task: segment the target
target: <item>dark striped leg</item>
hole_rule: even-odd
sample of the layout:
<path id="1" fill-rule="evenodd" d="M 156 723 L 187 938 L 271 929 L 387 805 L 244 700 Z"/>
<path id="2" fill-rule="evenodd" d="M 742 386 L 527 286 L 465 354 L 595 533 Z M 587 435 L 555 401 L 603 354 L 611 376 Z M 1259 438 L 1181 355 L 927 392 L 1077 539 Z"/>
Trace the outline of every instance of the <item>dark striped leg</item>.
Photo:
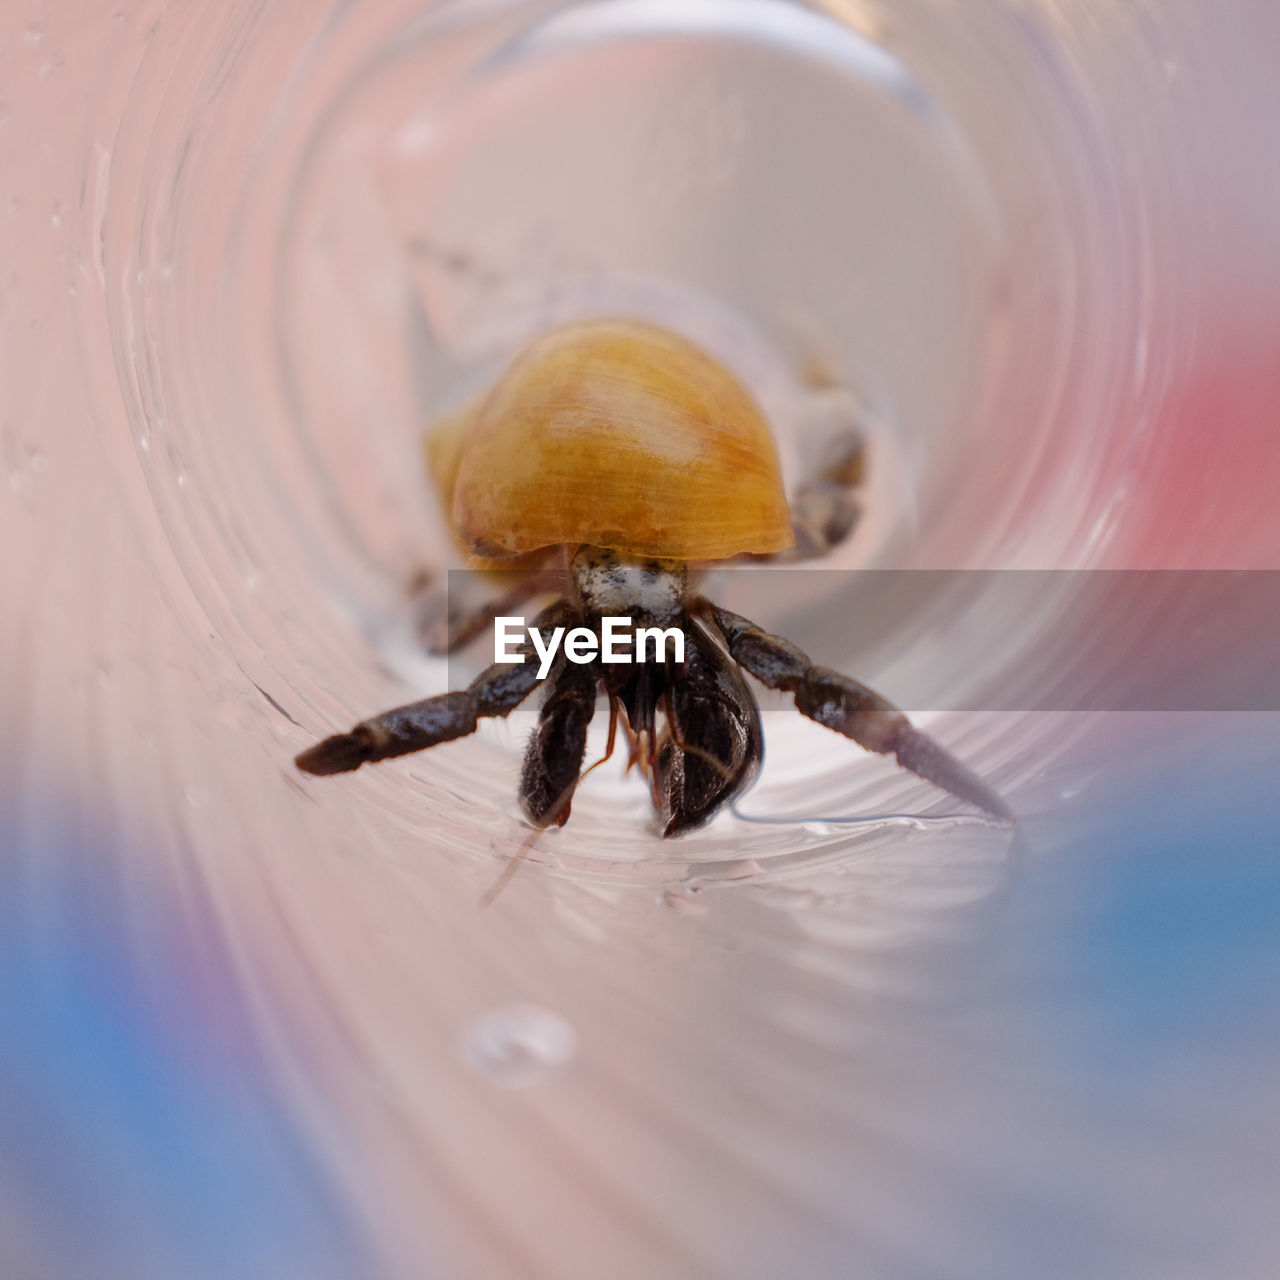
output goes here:
<path id="1" fill-rule="evenodd" d="M 834 671 L 813 665 L 807 655 L 783 638 L 769 633 L 750 621 L 699 598 L 690 608 L 720 630 L 735 661 L 768 687 L 792 693 L 799 712 L 851 739 L 867 750 L 895 756 L 901 766 L 993 816 L 1012 821 L 1012 813 L 999 795 L 971 770 L 910 724 L 905 714 L 874 691 Z"/>
<path id="2" fill-rule="evenodd" d="M 381 713 L 356 725 L 350 732 L 330 737 L 296 756 L 295 763 L 302 771 L 319 776 L 353 771 L 362 765 L 422 750 L 475 732 L 479 718 L 507 716 L 531 693 L 536 684 L 539 665 L 530 647 L 525 647 L 526 660 L 520 664 L 493 664 L 478 676 L 466 690 L 448 693 Z M 541 613 L 531 625 L 544 629 L 566 624 L 569 608 L 561 601 Z"/>
<path id="3" fill-rule="evenodd" d="M 795 545 L 791 551 L 782 553 L 778 558 L 803 559 L 821 556 L 847 539 L 855 528 L 863 512 L 858 492 L 863 481 L 865 446 L 862 436 L 854 427 L 832 442 L 826 458 L 816 474 L 803 484 L 791 500 L 790 509 Z"/>
<path id="4" fill-rule="evenodd" d="M 451 653 L 469 644 L 491 627 L 496 617 L 524 613 L 520 606 L 539 596 L 561 595 L 566 589 L 564 575 L 556 570 L 534 566 L 525 571 L 525 576 L 511 583 L 511 573 L 477 572 L 463 577 L 457 584 L 445 579 L 420 584 L 414 589 L 420 597 L 417 604 L 417 631 L 420 642 L 432 654 Z M 475 600 L 476 589 L 509 583 L 498 595 Z"/>
<path id="5" fill-rule="evenodd" d="M 563 825 L 569 816 L 572 798 L 581 776 L 589 724 L 593 716 L 597 697 L 597 676 L 592 665 L 568 662 L 562 656 L 549 678 L 550 690 L 541 710 L 538 726 L 528 745 L 523 765 L 520 789 L 521 805 L 535 826 Z"/>

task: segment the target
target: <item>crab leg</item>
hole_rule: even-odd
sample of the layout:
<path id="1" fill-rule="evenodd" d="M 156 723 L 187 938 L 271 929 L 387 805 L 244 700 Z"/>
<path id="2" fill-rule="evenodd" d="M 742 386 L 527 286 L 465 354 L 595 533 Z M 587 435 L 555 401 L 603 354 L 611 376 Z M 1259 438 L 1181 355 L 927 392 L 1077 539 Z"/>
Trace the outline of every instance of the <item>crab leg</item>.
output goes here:
<path id="1" fill-rule="evenodd" d="M 876 692 L 835 671 L 812 664 L 808 656 L 784 638 L 768 633 L 751 621 L 700 598 L 691 603 L 691 610 L 720 630 L 734 660 L 768 687 L 793 693 L 797 711 L 856 742 L 867 750 L 895 756 L 901 766 L 995 817 L 1012 821 L 1014 816 L 996 791 L 936 742 L 912 726 L 906 715 Z"/>
<path id="2" fill-rule="evenodd" d="M 530 660 L 517 664 L 494 664 L 481 673 L 466 690 L 451 692 L 386 711 L 359 723 L 347 733 L 331 736 L 296 756 L 295 763 L 300 770 L 315 775 L 328 775 L 356 770 L 363 764 L 411 753 L 474 733 L 479 718 L 508 716 L 532 691 L 537 682 L 538 664 Z M 543 630 L 562 624 L 569 615 L 568 607 L 561 601 L 542 612 L 532 625 Z"/>

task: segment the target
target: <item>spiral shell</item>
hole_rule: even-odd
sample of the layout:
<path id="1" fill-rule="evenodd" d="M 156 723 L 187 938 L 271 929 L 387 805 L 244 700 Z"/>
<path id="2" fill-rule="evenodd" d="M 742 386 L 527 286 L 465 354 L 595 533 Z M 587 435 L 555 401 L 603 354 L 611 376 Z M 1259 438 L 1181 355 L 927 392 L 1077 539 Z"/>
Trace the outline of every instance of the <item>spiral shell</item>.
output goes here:
<path id="1" fill-rule="evenodd" d="M 792 545 L 793 537 L 773 437 L 758 405 L 739 381 L 696 345 L 659 327 L 625 319 L 604 319 L 565 326 L 546 333 L 518 354 L 483 400 L 439 422 L 426 440 L 431 471 L 457 535 L 469 550 L 482 557 L 508 557 L 559 544 L 592 544 L 643 556 L 686 560 L 719 559 L 743 553 L 770 553 Z"/>

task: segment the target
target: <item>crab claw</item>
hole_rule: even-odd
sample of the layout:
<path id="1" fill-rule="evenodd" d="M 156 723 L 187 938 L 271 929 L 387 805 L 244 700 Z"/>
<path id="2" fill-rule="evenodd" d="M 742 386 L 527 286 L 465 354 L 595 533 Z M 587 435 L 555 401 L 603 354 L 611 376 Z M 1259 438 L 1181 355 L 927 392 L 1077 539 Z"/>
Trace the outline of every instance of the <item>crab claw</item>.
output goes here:
<path id="1" fill-rule="evenodd" d="M 720 808 L 753 784 L 763 757 L 763 739 L 759 710 L 754 697 L 727 654 L 714 643 L 697 623 L 687 626 L 687 660 L 682 671 L 672 681 L 664 698 L 667 715 L 666 733 L 655 764 L 655 793 L 665 838 L 681 834 L 705 824 Z"/>

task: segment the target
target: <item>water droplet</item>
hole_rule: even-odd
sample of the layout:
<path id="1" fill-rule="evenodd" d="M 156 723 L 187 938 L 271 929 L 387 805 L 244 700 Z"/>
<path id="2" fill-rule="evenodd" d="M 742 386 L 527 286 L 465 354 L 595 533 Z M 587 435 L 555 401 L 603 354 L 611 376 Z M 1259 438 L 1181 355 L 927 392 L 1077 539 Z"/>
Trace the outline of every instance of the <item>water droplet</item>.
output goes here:
<path id="1" fill-rule="evenodd" d="M 571 1024 L 554 1012 L 529 1004 L 515 1004 L 494 1010 L 475 1021 L 466 1031 L 462 1045 L 462 1056 L 468 1064 L 495 1083 L 510 1088 L 529 1087 L 560 1069 L 574 1057 L 577 1047 L 577 1036 Z"/>
<path id="2" fill-rule="evenodd" d="M 45 38 L 45 34 L 43 30 L 37 27 L 29 27 L 24 31 L 23 38 L 23 42 L 28 48 L 35 49 L 39 49 L 43 45 Z"/>
<path id="3" fill-rule="evenodd" d="M 705 916 L 708 912 L 707 906 L 695 898 L 700 892 L 700 886 L 687 884 L 686 885 L 668 887 L 656 900 L 657 904 L 670 909 L 679 914 L 694 916 Z"/>

